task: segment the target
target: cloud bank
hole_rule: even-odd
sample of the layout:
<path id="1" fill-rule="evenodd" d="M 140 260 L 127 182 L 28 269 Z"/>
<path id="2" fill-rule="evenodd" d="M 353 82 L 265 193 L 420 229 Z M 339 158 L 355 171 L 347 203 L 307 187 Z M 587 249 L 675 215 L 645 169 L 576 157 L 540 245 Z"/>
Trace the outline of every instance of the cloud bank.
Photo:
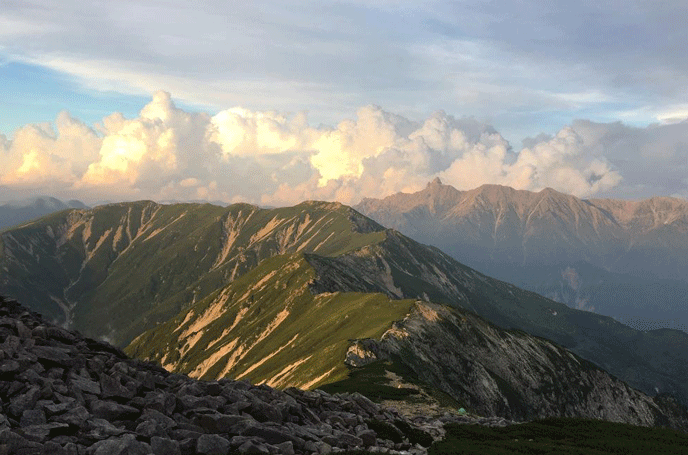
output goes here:
<path id="1" fill-rule="evenodd" d="M 311 126 L 305 113 L 256 112 L 240 108 L 225 109 L 214 115 L 186 111 L 175 106 L 169 94 L 160 90 L 133 120 L 114 112 L 92 127 L 62 111 L 53 124 L 29 124 L 15 131 L 11 139 L 0 135 L 0 185 L 27 193 L 46 193 L 88 201 L 147 199 L 160 200 L 207 200 L 227 202 L 243 201 L 265 205 L 289 205 L 308 199 L 335 200 L 354 205 L 364 197 L 381 197 L 400 191 L 418 191 L 436 176 L 459 189 L 470 189 L 489 182 L 536 191 L 548 187 L 582 197 L 611 194 L 622 190 L 633 196 L 645 196 L 648 191 L 685 195 L 688 182 L 684 177 L 688 154 L 688 123 L 632 128 L 619 123 L 603 124 L 577 120 L 551 137 L 542 135 L 524 142 L 525 147 L 517 151 L 491 126 L 471 118 L 457 118 L 440 111 L 421 121 L 415 121 L 371 105 L 360 108 L 354 118 L 340 121 L 336 127 Z"/>

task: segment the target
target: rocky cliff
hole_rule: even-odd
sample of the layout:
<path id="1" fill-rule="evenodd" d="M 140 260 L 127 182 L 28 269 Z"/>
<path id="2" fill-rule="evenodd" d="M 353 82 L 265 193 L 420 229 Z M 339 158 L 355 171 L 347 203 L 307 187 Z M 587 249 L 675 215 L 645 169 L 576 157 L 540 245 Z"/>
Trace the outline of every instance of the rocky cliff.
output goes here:
<path id="1" fill-rule="evenodd" d="M 647 426 L 668 425 L 678 429 L 688 428 L 688 415 L 684 407 L 678 405 L 667 397 L 649 397 L 573 353 L 544 339 L 532 336 L 520 331 L 506 331 L 498 328 L 472 313 L 454 310 L 445 306 L 418 302 L 404 320 L 396 323 L 379 339 L 358 340 L 349 351 L 348 362 L 362 365 L 374 360 L 393 360 L 412 370 L 419 379 L 447 393 L 480 414 L 501 416 L 509 419 L 518 420 L 552 417 L 584 417 Z"/>

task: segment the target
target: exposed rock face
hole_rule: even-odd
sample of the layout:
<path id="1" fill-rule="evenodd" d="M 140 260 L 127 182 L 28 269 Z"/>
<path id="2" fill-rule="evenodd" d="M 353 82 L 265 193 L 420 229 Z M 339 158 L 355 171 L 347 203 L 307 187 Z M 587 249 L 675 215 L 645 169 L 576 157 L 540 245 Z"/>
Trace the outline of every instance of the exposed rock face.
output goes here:
<path id="1" fill-rule="evenodd" d="M 419 378 L 445 392 L 484 415 L 496 415 L 515 420 L 551 417 L 585 417 L 646 426 L 667 425 L 684 431 L 688 429 L 688 414 L 685 408 L 666 402 L 666 397 L 652 398 L 636 390 L 569 351 L 546 340 L 518 331 L 501 330 L 471 313 L 429 303 L 417 303 L 410 315 L 391 329 L 379 340 L 359 340 L 354 345 L 358 353 L 370 353 L 379 358 L 392 359 L 412 369 Z"/>
<path id="2" fill-rule="evenodd" d="M 225 454 L 231 450 L 274 454 L 327 453 L 332 450 L 362 448 L 421 454 L 426 450 L 406 440 L 395 442 L 378 438 L 367 422 L 377 421 L 393 425 L 412 424 L 392 410 L 382 408 L 359 394 L 330 395 L 321 391 L 288 390 L 280 392 L 265 386 L 253 386 L 248 383 L 227 380 L 203 382 L 172 374 L 156 366 L 128 359 L 121 351 L 107 344 L 89 339 L 49 324 L 15 303 L 0 299 L 0 454 L 108 455 L 115 454 L 169 455 L 182 454 Z M 432 428 L 432 423 L 420 417 L 420 423 Z M 505 425 L 506 421 L 497 419 L 490 424 Z M 436 422 L 434 432 L 441 430 L 441 422 Z"/>
<path id="3" fill-rule="evenodd" d="M 348 348 L 344 362 L 346 364 L 353 367 L 361 367 L 380 360 L 376 352 L 376 344 L 371 340 L 357 340 Z"/>
<path id="4" fill-rule="evenodd" d="M 292 348 L 305 341 L 303 324 L 324 324 L 328 317 L 339 318 L 355 338 L 374 337 L 380 327 L 367 334 L 355 333 L 357 320 L 349 315 L 350 297 L 340 293 L 358 293 L 357 311 L 366 312 L 374 298 L 381 312 L 386 307 L 398 310 L 399 298 L 418 299 L 470 309 L 502 327 L 520 329 L 555 341 L 647 393 L 671 393 L 688 403 L 688 338 L 670 332 L 650 333 L 634 331 L 608 318 L 574 310 L 476 272 L 436 249 L 419 244 L 393 230 L 387 230 L 346 206 L 312 201 L 294 207 L 266 210 L 244 204 L 222 207 L 194 204 L 160 205 L 146 201 L 57 214 L 0 235 L 0 292 L 9 288 L 31 301 L 31 309 L 50 308 L 86 332 L 124 344 L 149 328 L 163 327 L 182 341 L 172 361 L 207 379 L 247 374 L 280 386 L 298 385 L 308 389 L 326 380 L 337 380 L 348 345 L 320 345 L 319 354 L 337 352 L 337 362 L 316 375 L 304 369 L 310 353 L 294 358 Z M 273 259 L 278 264 L 255 280 L 242 280 Z M 312 269 L 306 284 L 301 273 L 287 276 L 294 265 Z M 305 322 L 298 311 L 320 307 L 319 315 Z M 140 357 L 170 362 L 171 357 L 148 352 Z M 154 337 L 138 340 L 144 349 L 154 348 Z M 207 352 L 217 353 L 210 370 L 206 368 Z M 106 389 L 116 397 L 126 392 L 110 384 Z M 396 302 L 369 296 L 370 292 L 384 293 Z M 289 254 L 305 258 L 306 264 L 288 260 Z M 450 200 L 452 191 L 435 182 Z M 327 313 L 336 302 L 339 314 Z M 270 302 L 270 311 L 255 301 Z M 219 314 L 229 317 L 217 324 Z M 259 371 L 270 366 L 278 371 Z"/>

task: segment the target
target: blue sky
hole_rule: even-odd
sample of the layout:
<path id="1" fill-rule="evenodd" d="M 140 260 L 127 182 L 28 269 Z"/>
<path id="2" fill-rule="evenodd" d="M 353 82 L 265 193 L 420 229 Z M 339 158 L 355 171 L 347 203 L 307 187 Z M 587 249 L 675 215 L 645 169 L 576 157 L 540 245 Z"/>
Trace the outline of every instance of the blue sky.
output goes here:
<path id="1" fill-rule="evenodd" d="M 647 124 L 688 104 L 686 91 L 686 21 L 688 13 L 685 2 L 466 1 L 462 2 L 347 1 L 343 2 L 184 2 L 180 1 L 62 2 L 33 1 L 5 2 L 0 7 L 2 73 L 1 97 L 15 102 L 3 116 L 0 130 L 7 134 L 18 124 L 14 117 L 34 121 L 53 118 L 61 108 L 89 121 L 98 119 L 98 113 L 120 111 L 130 115 L 158 88 L 171 92 L 177 100 L 212 111 L 237 105 L 256 110 L 310 111 L 313 121 L 335 123 L 368 103 L 411 117 L 423 117 L 440 109 L 457 116 L 474 116 L 492 123 L 516 145 L 525 136 L 554 131 L 576 118 Z"/>
<path id="2" fill-rule="evenodd" d="M 32 123 L 53 122 L 62 110 L 91 127 L 115 111 L 133 120 L 159 89 L 171 94 L 175 106 L 187 112 L 215 114 L 239 106 L 251 112 L 277 112 L 290 117 L 306 111 L 309 126 L 328 125 L 336 129 L 344 119 L 356 119 L 359 108 L 373 106 L 420 124 L 440 110 L 454 119 L 469 117 L 494 128 L 517 154 L 524 139 L 544 133 L 551 137 L 580 120 L 644 129 L 678 123 L 688 116 L 688 5 L 685 1 L 652 2 L 643 0 L 592 2 L 563 1 L 406 1 L 394 0 L 202 2 L 124 0 L 119 2 L 26 0 L 0 3 L 0 132 L 10 142 L 18 130 Z M 633 182 L 624 175 L 617 194 L 684 194 L 683 183 L 643 192 L 638 185 L 655 186 L 656 182 Z M 603 159 L 621 173 L 621 160 L 598 150 L 589 157 Z"/>

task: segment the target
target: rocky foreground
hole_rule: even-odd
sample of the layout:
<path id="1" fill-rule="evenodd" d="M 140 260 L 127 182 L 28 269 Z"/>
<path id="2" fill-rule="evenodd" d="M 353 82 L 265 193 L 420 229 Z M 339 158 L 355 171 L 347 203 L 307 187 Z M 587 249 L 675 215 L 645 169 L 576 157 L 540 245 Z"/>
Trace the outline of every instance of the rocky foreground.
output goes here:
<path id="1" fill-rule="evenodd" d="M 364 449 L 374 452 L 423 454 L 433 440 L 441 437 L 445 421 L 474 421 L 467 417 L 450 417 L 431 419 L 427 417 L 405 418 L 392 409 L 383 408 L 358 393 L 330 395 L 324 392 L 293 389 L 278 391 L 266 386 L 254 386 L 246 382 L 227 380 L 205 382 L 170 373 L 155 365 L 130 359 L 119 349 L 47 323 L 38 315 L 0 296 L 0 454 L 100 455 L 125 454 L 158 455 L 250 453 L 291 454 L 326 453 L 354 449 Z M 479 419 L 482 424 L 503 426 L 509 423 L 503 419 Z"/>

